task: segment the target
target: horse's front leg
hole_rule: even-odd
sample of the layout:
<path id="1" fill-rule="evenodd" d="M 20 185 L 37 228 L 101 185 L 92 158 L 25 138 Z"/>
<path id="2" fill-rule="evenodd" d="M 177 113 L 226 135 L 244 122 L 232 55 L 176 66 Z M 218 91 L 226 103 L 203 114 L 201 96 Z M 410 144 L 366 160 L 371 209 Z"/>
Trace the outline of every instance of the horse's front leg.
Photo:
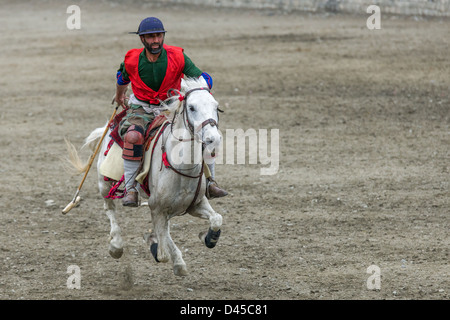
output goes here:
<path id="1" fill-rule="evenodd" d="M 221 231 L 222 221 L 222 216 L 215 211 L 214 210 L 205 196 L 201 200 L 193 209 L 189 211 L 189 214 L 204 219 L 209 219 L 210 223 L 210 228 L 206 231 L 200 233 L 199 237 L 203 244 L 204 244 L 209 248 L 213 248 L 216 244 L 219 239 Z"/>
<path id="2" fill-rule="evenodd" d="M 116 207 L 113 199 L 104 198 L 104 207 L 106 214 L 110 220 L 111 229 L 110 232 L 110 236 L 109 253 L 113 258 L 118 259 L 122 256 L 124 243 L 121 234 L 121 229 L 118 224 L 115 217 L 116 211 Z M 105 197 L 108 193 L 112 184 L 102 181 L 103 177 L 99 177 L 99 187 L 101 195 Z"/>
<path id="3" fill-rule="evenodd" d="M 186 264 L 182 257 L 182 253 L 175 244 L 170 236 L 168 215 L 160 210 L 152 210 L 151 213 L 154 232 L 149 238 L 150 249 L 154 257 L 157 262 L 167 262 L 170 258 L 173 263 L 173 270 L 175 275 L 180 276 L 187 276 L 187 271 Z"/>

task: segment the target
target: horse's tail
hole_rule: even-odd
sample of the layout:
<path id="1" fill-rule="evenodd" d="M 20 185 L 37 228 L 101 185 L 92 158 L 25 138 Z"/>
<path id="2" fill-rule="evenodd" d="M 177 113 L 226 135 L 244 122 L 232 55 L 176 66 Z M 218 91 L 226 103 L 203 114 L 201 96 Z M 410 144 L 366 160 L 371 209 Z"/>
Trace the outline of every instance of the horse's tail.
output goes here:
<path id="1" fill-rule="evenodd" d="M 81 174 L 87 171 L 89 164 L 89 160 L 85 161 L 81 160 L 77 150 L 75 146 L 66 138 L 65 139 L 68 155 L 69 156 L 65 159 L 67 164 L 68 162 L 71 166 L 72 172 L 74 168 L 76 173 Z M 97 128 L 89 134 L 89 136 L 85 138 L 85 142 L 80 150 L 84 148 L 88 146 L 91 151 L 91 157 L 97 146 L 106 128 L 106 126 L 99 128 Z"/>

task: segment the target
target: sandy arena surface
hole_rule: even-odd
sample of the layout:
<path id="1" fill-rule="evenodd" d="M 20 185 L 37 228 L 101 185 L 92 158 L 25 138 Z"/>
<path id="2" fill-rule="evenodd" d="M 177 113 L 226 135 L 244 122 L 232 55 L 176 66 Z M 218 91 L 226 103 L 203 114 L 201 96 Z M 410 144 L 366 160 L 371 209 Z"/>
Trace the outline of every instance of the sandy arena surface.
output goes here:
<path id="1" fill-rule="evenodd" d="M 1 94 L 0 277 L 0 299 L 196 299 L 316 300 L 321 299 L 448 299 L 450 294 L 449 240 L 450 62 L 450 20 L 382 15 L 381 30 L 369 30 L 366 26 L 367 15 L 308 14 L 177 6 L 126 4 L 81 1 L 81 30 L 69 30 L 66 26 L 68 1 L 3 1 L 0 16 L 3 29 L 0 41 Z M 260 175 L 263 164 L 217 164 L 217 180 L 231 195 L 210 202 L 224 218 L 221 239 L 213 250 L 199 243 L 198 233 L 207 229 L 209 222 L 187 215 L 171 219 L 171 235 L 183 254 L 189 273 L 187 277 L 175 277 L 171 263 L 156 264 L 141 236 L 150 226 L 149 208 L 125 209 L 119 204 L 118 218 L 126 244 L 124 256 L 117 261 L 108 255 L 109 222 L 97 189 L 95 165 L 83 186 L 81 205 L 63 216 L 60 211 L 70 202 L 82 177 L 66 173 L 61 158 L 66 155 L 65 136 L 79 148 L 88 134 L 108 120 L 113 110 L 110 102 L 115 90 L 115 73 L 128 49 L 141 46 L 137 36 L 130 34 L 147 15 L 161 17 L 168 31 L 165 43 L 184 47 L 187 55 L 214 78 L 213 94 L 225 111 L 220 120 L 221 129 L 279 129 L 279 171 L 273 175 Z M 67 288 L 68 266 L 80 266 L 81 289 Z M 367 267 L 377 265 L 381 273 L 380 289 L 369 290 Z"/>

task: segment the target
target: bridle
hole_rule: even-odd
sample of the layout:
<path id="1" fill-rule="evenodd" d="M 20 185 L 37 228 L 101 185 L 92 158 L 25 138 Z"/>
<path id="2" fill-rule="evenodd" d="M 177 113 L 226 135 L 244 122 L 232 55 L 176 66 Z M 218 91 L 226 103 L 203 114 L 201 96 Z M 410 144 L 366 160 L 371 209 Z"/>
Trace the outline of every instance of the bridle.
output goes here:
<path id="1" fill-rule="evenodd" d="M 178 99 L 183 102 L 182 109 L 180 113 L 183 117 L 184 124 L 188 129 L 190 133 L 191 137 L 190 139 L 185 139 L 175 136 L 173 132 L 173 125 L 177 116 L 177 110 L 175 112 L 170 130 L 170 134 L 177 140 L 180 142 L 190 142 L 195 140 L 202 143 L 202 152 L 206 147 L 206 143 L 200 138 L 195 139 L 198 135 L 198 134 L 205 126 L 209 125 L 218 127 L 217 120 L 210 118 L 202 122 L 201 124 L 194 128 L 194 127 L 189 120 L 189 113 L 187 109 L 187 98 L 192 92 L 201 90 L 205 90 L 208 92 L 210 92 L 209 88 L 199 87 L 200 88 L 195 88 L 188 91 L 183 95 L 177 90 L 170 89 L 167 96 L 173 96 L 174 93 L 179 96 Z M 193 178 L 198 178 L 203 174 L 203 170 L 201 170 L 200 174 L 196 176 L 187 175 L 179 171 L 182 169 L 175 169 L 169 162 L 167 158 L 166 160 L 169 166 L 166 165 L 166 167 L 170 168 L 177 173 L 183 176 Z M 162 148 L 163 154 L 165 151 L 165 143 L 163 143 Z M 223 112 L 223 111 L 218 108 L 218 112 Z"/>
<path id="2" fill-rule="evenodd" d="M 193 141 L 198 134 L 205 126 L 209 125 L 218 127 L 217 120 L 210 118 L 202 122 L 201 124 L 194 128 L 189 118 L 189 114 L 187 108 L 187 99 L 190 94 L 195 91 L 204 90 L 210 93 L 210 88 L 200 87 L 199 88 L 195 88 L 188 91 L 183 96 L 178 91 L 178 99 L 183 102 L 183 106 L 181 112 L 183 116 L 184 121 L 188 128 L 191 135 L 191 139 L 185 140 L 187 139 L 176 138 L 180 141 Z M 171 88 L 168 93 L 168 95 L 172 95 L 172 92 L 177 92 Z M 202 143 L 204 149 L 205 143 L 203 140 L 199 139 L 197 140 Z M 176 117 L 178 111 L 175 111 L 174 120 Z M 223 112 L 219 107 L 217 112 Z M 216 118 L 219 118 L 218 114 Z"/>

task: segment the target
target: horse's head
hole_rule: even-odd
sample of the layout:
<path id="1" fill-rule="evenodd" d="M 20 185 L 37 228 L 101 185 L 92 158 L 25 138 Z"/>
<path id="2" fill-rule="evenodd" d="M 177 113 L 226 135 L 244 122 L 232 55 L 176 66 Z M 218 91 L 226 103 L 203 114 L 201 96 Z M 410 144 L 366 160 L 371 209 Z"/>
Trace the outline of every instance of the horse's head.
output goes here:
<path id="1" fill-rule="evenodd" d="M 206 82 L 203 78 L 196 79 L 192 78 L 187 78 L 182 81 L 181 93 L 179 91 L 179 99 L 182 103 L 177 110 L 181 115 L 182 112 L 183 116 L 184 126 L 189 129 L 192 137 L 197 141 L 202 142 L 209 152 L 219 146 L 221 140 L 221 136 L 218 129 L 218 121 L 219 104 L 213 97 Z"/>

